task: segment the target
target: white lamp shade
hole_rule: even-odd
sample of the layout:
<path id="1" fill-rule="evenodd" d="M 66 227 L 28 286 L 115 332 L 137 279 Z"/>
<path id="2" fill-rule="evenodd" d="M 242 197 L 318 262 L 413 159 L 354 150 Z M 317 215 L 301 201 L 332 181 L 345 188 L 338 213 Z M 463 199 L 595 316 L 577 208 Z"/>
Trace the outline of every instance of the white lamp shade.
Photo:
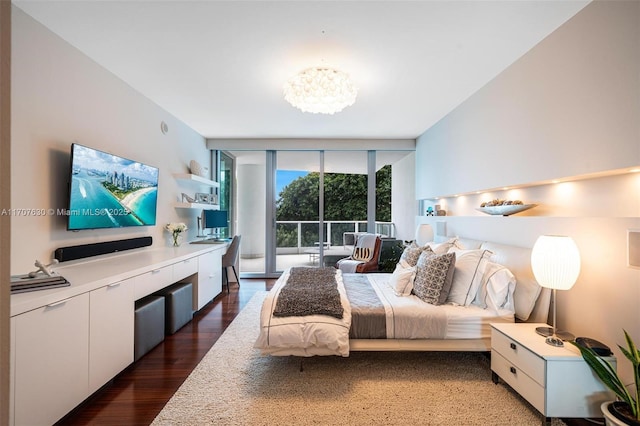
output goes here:
<path id="1" fill-rule="evenodd" d="M 434 232 L 432 227 L 428 224 L 420 224 L 417 229 L 415 238 L 418 245 L 421 246 L 425 245 L 428 242 L 433 241 L 434 237 Z"/>
<path id="2" fill-rule="evenodd" d="M 538 238 L 532 250 L 531 259 L 531 264 L 534 275 L 538 283 L 542 286 L 548 288 L 562 290 L 568 290 L 575 284 L 580 272 L 580 255 L 577 247 L 573 239 L 567 236 L 547 235 L 543 235 Z"/>

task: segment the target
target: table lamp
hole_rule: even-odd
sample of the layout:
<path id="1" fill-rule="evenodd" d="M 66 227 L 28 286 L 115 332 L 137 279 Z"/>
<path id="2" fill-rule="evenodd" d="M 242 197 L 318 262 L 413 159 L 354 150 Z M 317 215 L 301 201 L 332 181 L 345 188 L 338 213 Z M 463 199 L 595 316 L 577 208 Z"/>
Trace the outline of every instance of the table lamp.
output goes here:
<path id="1" fill-rule="evenodd" d="M 424 246 L 428 242 L 433 241 L 434 235 L 433 228 L 428 224 L 419 224 L 416 230 L 416 237 L 415 235 L 416 243 L 420 246 Z"/>
<path id="2" fill-rule="evenodd" d="M 569 333 L 556 331 L 556 306 L 557 302 L 556 295 L 557 290 L 569 290 L 575 283 L 580 272 L 580 257 L 578 249 L 573 239 L 567 236 L 549 235 L 543 235 L 538 238 L 532 250 L 531 259 L 532 270 L 537 281 L 542 287 L 553 289 L 553 328 L 543 327 L 537 327 L 536 332 L 547 337 L 546 343 L 553 346 L 563 346 L 563 340 L 573 340 L 574 336 Z"/>

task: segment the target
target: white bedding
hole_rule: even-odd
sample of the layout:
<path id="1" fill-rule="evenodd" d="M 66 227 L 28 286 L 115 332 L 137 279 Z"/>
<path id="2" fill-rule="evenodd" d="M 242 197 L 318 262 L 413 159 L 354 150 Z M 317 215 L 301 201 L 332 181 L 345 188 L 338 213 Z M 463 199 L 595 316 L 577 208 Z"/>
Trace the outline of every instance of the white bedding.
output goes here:
<path id="1" fill-rule="evenodd" d="M 387 338 L 392 339 L 477 339 L 490 337 L 490 322 L 514 322 L 514 311 L 500 308 L 497 312 L 491 309 L 484 309 L 474 305 L 466 306 L 441 305 L 437 306 L 426 303 L 414 295 L 404 296 L 396 296 L 393 288 L 389 283 L 390 274 L 368 274 L 367 277 L 383 303 L 387 314 Z"/>
<path id="2" fill-rule="evenodd" d="M 280 291 L 285 284 L 289 274 L 289 269 L 282 274 L 266 297 L 261 310 L 260 321 L 260 333 L 254 347 L 260 349 L 263 354 L 278 355 L 312 356 L 317 355 L 337 355 L 347 357 L 349 353 L 349 330 L 351 323 L 351 311 L 342 280 L 342 276 L 339 270 L 336 276 L 337 286 L 344 311 L 343 318 L 339 319 L 324 315 L 295 316 L 285 317 L 273 317 L 272 313 L 276 304 L 276 299 Z"/>
<path id="3" fill-rule="evenodd" d="M 393 288 L 389 284 L 390 274 L 366 274 L 372 286 L 383 303 L 386 314 L 387 339 L 481 339 L 490 337 L 490 322 L 514 322 L 514 311 L 503 309 L 496 311 L 475 306 L 431 305 L 412 295 L 400 297 L 395 295 Z M 341 273 L 337 274 L 336 279 L 344 311 L 342 320 L 322 315 L 316 315 L 297 317 L 273 317 L 272 314 L 277 296 L 289 275 L 289 271 L 285 271 L 268 294 L 262 307 L 260 319 L 260 334 L 254 346 L 266 354 L 288 356 L 340 355 L 345 357 L 349 355 L 349 330 L 351 323 L 351 305 L 347 298 Z"/>

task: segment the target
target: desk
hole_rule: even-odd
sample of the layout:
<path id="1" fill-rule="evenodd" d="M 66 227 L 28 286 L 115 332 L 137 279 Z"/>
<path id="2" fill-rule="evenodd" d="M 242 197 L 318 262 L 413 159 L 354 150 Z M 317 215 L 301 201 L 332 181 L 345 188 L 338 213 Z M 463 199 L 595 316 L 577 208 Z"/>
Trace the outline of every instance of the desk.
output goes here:
<path id="1" fill-rule="evenodd" d="M 63 263 L 54 269 L 72 284 L 67 287 L 11 295 L 11 365 L 10 392 L 12 400 L 9 425 L 53 424 L 133 362 L 134 324 L 135 300 L 141 298 L 173 283 L 187 280 L 193 284 L 193 309 L 198 310 L 222 291 L 222 277 L 221 258 L 226 249 L 226 244 L 198 245 L 185 244 L 179 247 L 142 248 Z"/>
<path id="2" fill-rule="evenodd" d="M 225 239 L 216 239 L 210 238 L 212 239 L 205 239 L 192 241 L 188 244 L 226 244 L 230 243 L 231 240 Z"/>

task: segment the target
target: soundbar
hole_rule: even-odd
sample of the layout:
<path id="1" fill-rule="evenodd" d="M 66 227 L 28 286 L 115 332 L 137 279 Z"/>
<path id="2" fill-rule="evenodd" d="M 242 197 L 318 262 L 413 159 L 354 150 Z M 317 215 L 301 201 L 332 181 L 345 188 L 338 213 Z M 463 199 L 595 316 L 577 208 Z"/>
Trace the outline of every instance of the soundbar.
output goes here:
<path id="1" fill-rule="evenodd" d="M 152 237 L 148 236 L 121 240 L 71 246 L 59 248 L 54 251 L 54 258 L 61 262 L 68 261 L 95 256 L 144 247 L 152 245 Z"/>

